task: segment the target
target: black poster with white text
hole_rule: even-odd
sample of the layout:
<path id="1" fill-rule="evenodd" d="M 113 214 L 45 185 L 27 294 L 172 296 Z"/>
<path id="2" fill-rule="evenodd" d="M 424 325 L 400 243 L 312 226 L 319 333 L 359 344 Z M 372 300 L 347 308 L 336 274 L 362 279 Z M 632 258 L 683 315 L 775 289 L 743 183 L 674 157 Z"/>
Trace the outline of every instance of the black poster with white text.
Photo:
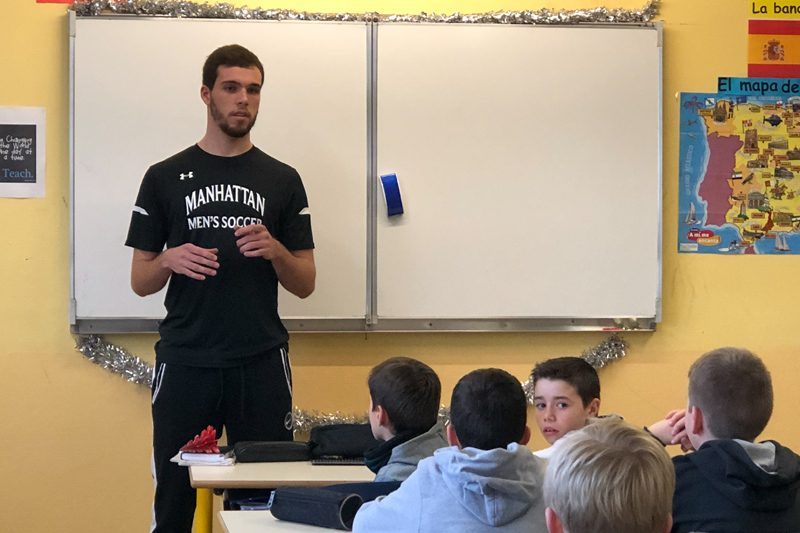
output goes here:
<path id="1" fill-rule="evenodd" d="M 36 183 L 37 179 L 36 172 L 36 125 L 30 124 L 0 124 L 0 183 Z"/>

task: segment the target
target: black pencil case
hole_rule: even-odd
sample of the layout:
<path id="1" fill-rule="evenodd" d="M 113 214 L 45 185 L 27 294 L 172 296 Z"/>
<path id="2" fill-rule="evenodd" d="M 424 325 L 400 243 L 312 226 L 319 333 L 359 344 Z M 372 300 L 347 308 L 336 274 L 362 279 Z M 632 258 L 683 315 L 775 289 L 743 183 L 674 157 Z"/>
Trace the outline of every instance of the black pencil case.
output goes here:
<path id="1" fill-rule="evenodd" d="M 356 513 L 364 501 L 358 494 L 341 492 L 324 488 L 302 487 L 279 487 L 275 490 L 271 506 L 271 512 L 276 519 L 340 530 L 351 530 Z"/>
<path id="2" fill-rule="evenodd" d="M 315 458 L 332 456 L 345 458 L 354 457 L 363 457 L 365 452 L 379 444 L 374 438 L 369 424 L 334 424 L 325 426 L 318 426 L 311 429 L 309 445 L 311 449 L 311 456 Z"/>
<path id="3" fill-rule="evenodd" d="M 237 462 L 275 462 L 298 461 L 308 461 L 310 458 L 310 449 L 308 443 L 304 442 L 290 441 L 239 441 L 234 446 L 234 453 Z"/>

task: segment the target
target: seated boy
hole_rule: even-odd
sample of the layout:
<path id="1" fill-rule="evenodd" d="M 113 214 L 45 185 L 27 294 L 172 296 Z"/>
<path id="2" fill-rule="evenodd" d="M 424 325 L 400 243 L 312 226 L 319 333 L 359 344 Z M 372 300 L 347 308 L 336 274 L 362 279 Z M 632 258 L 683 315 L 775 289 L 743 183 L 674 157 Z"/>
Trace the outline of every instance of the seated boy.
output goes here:
<path id="1" fill-rule="evenodd" d="M 548 458 L 553 452 L 552 444 L 571 431 L 584 427 L 590 418 L 598 416 L 600 402 L 600 383 L 596 370 L 583 359 L 576 357 L 560 357 L 547 360 L 536 365 L 533 370 L 532 377 L 534 388 L 534 402 L 536 421 L 540 431 L 551 447 L 535 452 L 539 457 Z"/>
<path id="2" fill-rule="evenodd" d="M 422 460 L 417 469 L 396 491 L 383 498 L 363 505 L 357 513 L 353 527 L 355 533 L 407 532 L 454 533 L 491 531 L 536 533 L 546 531 L 541 490 L 545 461 L 532 455 L 525 446 L 531 434 L 526 424 L 527 406 L 525 395 L 518 380 L 503 370 L 483 369 L 470 372 L 457 383 L 452 395 L 447 438 L 452 446 L 437 450 L 433 457 Z"/>
<path id="3" fill-rule="evenodd" d="M 748 350 L 737 348 L 720 348 L 704 354 L 689 369 L 688 402 L 685 420 L 688 437 L 696 452 L 673 458 L 676 475 L 676 488 L 673 503 L 674 532 L 756 532 L 763 533 L 800 531 L 800 457 L 775 441 L 753 442 L 767 425 L 773 409 L 773 394 L 770 374 L 761 360 Z"/>
<path id="4" fill-rule="evenodd" d="M 662 445 L 645 432 L 630 425 L 617 418 L 609 418 L 597 421 L 564 437 L 550 459 L 545 477 L 544 488 L 547 527 L 550 533 L 614 532 L 619 533 L 665 533 L 670 531 L 672 499 L 675 483 L 675 475 L 670 459 Z"/>
<path id="5" fill-rule="evenodd" d="M 537 364 L 533 369 L 532 376 L 534 387 L 534 405 L 537 424 L 544 438 L 551 446 L 533 453 L 539 457 L 549 458 L 555 450 L 554 444 L 571 431 L 582 428 L 598 417 L 600 402 L 600 382 L 596 370 L 581 357 L 560 357 L 550 359 Z M 685 452 L 689 446 L 684 427 L 684 410 L 675 410 L 667 414 L 665 418 L 647 426 L 646 431 L 665 445 L 672 444 L 681 444 Z M 616 414 L 607 416 L 619 418 Z"/>
<path id="6" fill-rule="evenodd" d="M 381 444 L 365 453 L 366 464 L 376 475 L 375 482 L 404 481 L 416 468 L 421 459 L 431 456 L 436 449 L 448 446 L 442 425 L 437 423 L 441 394 L 440 380 L 434 371 L 422 362 L 406 357 L 394 357 L 386 360 L 372 369 L 368 381 L 371 399 L 369 420 L 373 435 Z"/>

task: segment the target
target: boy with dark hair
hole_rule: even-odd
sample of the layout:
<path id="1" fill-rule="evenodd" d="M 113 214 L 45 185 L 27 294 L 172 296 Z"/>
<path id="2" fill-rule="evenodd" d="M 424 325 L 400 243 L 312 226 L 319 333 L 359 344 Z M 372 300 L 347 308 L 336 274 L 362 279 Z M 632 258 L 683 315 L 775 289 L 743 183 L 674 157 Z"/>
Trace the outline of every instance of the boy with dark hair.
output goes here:
<path id="1" fill-rule="evenodd" d="M 600 382 L 596 370 L 581 357 L 558 357 L 536 364 L 531 375 L 534 386 L 534 404 L 537 423 L 543 436 L 551 446 L 533 453 L 538 456 L 547 459 L 554 453 L 555 449 L 553 445 L 569 432 L 582 428 L 597 418 L 621 418 L 617 415 L 609 415 L 599 416 L 600 398 Z M 643 429 L 665 445 L 680 443 L 685 452 L 690 447 L 684 427 L 684 410 L 672 410 L 664 418 Z"/>
<path id="2" fill-rule="evenodd" d="M 505 371 L 497 369 L 475 370 L 460 380 L 452 394 L 450 420 L 448 435 L 450 441 L 458 441 L 460 446 L 488 450 L 507 447 L 509 443 L 527 443 L 530 437 L 530 431 L 527 425 L 527 405 L 523 392 L 521 397 L 518 381 Z"/>
<path id="3" fill-rule="evenodd" d="M 696 452 L 673 458 L 676 474 L 676 487 L 673 503 L 674 532 L 698 531 L 735 533 L 757 531 L 761 533 L 800 531 L 800 456 L 774 441 L 753 442 L 768 424 L 773 409 L 773 394 L 770 374 L 761 360 L 750 351 L 738 348 L 720 348 L 704 354 L 689 369 L 688 404 L 685 420 L 688 437 Z"/>
<path id="4" fill-rule="evenodd" d="M 451 402 L 451 421 L 447 428 L 447 437 L 451 446 L 437 450 L 432 457 L 422 460 L 417 469 L 397 490 L 384 498 L 363 505 L 356 516 L 352 531 L 373 533 L 390 532 L 469 533 L 495 531 L 510 533 L 524 532 L 542 533 L 546 531 L 542 490 L 545 462 L 531 454 L 525 446 L 530 436 L 530 431 L 526 424 L 527 402 L 521 385 L 515 377 L 500 369 L 484 369 L 471 372 L 460 380 L 453 391 Z"/>
<path id="5" fill-rule="evenodd" d="M 420 460 L 433 454 L 436 449 L 447 446 L 442 425 L 437 423 L 441 394 L 441 386 L 439 378 L 429 366 L 417 360 L 405 357 L 393 357 L 373 368 L 368 379 L 371 400 L 369 418 L 373 436 L 383 443 L 365 453 L 366 464 L 376 475 L 375 481 L 403 481 L 415 470 Z"/>
<path id="6" fill-rule="evenodd" d="M 571 431 L 584 427 L 590 419 L 598 415 L 600 403 L 600 383 L 596 370 L 586 361 L 578 357 L 560 357 L 547 360 L 536 365 L 532 373 L 534 388 L 534 402 L 536 421 L 540 431 L 551 447 L 535 452 L 540 457 L 547 458 L 553 451 L 552 445 L 559 439 Z"/>

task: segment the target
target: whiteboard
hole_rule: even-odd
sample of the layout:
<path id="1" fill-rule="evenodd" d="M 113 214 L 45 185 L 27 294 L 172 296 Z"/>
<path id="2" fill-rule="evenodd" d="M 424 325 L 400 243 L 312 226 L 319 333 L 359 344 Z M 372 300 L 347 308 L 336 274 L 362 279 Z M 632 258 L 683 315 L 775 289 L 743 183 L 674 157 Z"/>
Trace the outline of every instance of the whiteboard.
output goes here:
<path id="1" fill-rule="evenodd" d="M 406 213 L 387 218 L 385 202 L 379 201 L 376 242 L 377 322 L 396 319 L 520 319 L 658 317 L 660 304 L 661 159 L 661 30 L 650 27 L 582 27 L 396 24 L 380 26 L 377 39 L 377 174 L 397 173 Z"/>
<path id="2" fill-rule="evenodd" d="M 197 142 L 205 131 L 205 108 L 200 98 L 201 70 L 206 56 L 218 46 L 238 42 L 257 54 L 266 68 L 259 118 L 252 132 L 253 142 L 267 153 L 295 167 L 303 179 L 309 199 L 316 247 L 317 289 L 308 299 L 300 300 L 281 289 L 279 308 L 282 318 L 364 320 L 366 301 L 366 168 L 367 153 L 366 106 L 367 79 L 366 64 L 367 26 L 362 23 L 314 23 L 120 17 L 72 18 L 72 205 L 73 279 L 72 324 L 89 324 L 83 331 L 95 331 L 93 323 L 112 322 L 120 330 L 154 329 L 154 321 L 164 317 L 164 291 L 142 299 L 134 294 L 129 285 L 131 250 L 124 245 L 131 212 L 143 174 L 149 166 Z"/>
<path id="3" fill-rule="evenodd" d="M 196 142 L 205 130 L 205 109 L 199 97 L 200 69 L 206 55 L 220 45 L 237 42 L 252 49 L 264 62 L 266 77 L 259 120 L 252 133 L 256 146 L 299 169 L 309 195 L 316 244 L 317 288 L 311 297 L 302 301 L 281 290 L 279 310 L 290 330 L 326 331 L 605 329 L 623 324 L 652 330 L 661 315 L 661 27 L 644 26 L 572 26 L 295 22 L 73 16 L 71 30 L 72 74 L 72 326 L 76 332 L 153 331 L 163 314 L 163 293 L 140 299 L 129 288 L 131 250 L 123 246 L 134 200 L 146 168 Z M 377 176 L 396 172 L 402 189 L 405 214 L 388 218 Z"/>

